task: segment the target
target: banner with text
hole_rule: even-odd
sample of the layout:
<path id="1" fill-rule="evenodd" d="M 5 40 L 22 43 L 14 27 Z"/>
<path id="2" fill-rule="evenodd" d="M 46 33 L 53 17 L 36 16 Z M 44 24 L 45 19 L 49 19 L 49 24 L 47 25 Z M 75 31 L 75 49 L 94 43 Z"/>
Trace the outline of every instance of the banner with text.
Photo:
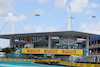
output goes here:
<path id="1" fill-rule="evenodd" d="M 52 54 L 65 55 L 83 55 L 83 50 L 81 49 L 38 49 L 34 48 L 36 49 L 32 48 L 22 48 L 22 54 Z"/>

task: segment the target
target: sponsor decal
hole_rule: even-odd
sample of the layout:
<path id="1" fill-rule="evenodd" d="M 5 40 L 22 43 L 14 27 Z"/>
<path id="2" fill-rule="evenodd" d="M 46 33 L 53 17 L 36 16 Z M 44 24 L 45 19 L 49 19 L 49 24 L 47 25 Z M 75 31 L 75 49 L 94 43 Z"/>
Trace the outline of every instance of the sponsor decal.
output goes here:
<path id="1" fill-rule="evenodd" d="M 76 54 L 76 50 L 62 50 L 62 53 L 74 54 Z"/>
<path id="2" fill-rule="evenodd" d="M 67 55 L 65 54 L 70 55 L 83 55 L 83 50 L 79 49 L 35 49 L 23 48 L 22 50 L 22 54 L 33 54 L 31 53 L 36 54 L 64 54 Z"/>
<path id="3" fill-rule="evenodd" d="M 35 48 L 35 50 L 29 49 L 27 50 L 28 54 L 29 52 L 34 53 L 40 53 L 40 50 L 36 50 Z"/>
<path id="4" fill-rule="evenodd" d="M 80 66 L 84 66 L 84 64 L 80 64 Z"/>
<path id="5" fill-rule="evenodd" d="M 75 67 L 76 66 L 79 64 L 75 63 Z"/>
<path id="6" fill-rule="evenodd" d="M 44 53 L 58 53 L 58 50 L 44 50 Z"/>
<path id="7" fill-rule="evenodd" d="M 91 64 L 88 64 L 85 66 L 90 67 L 91 67 Z"/>
<path id="8" fill-rule="evenodd" d="M 70 64 L 73 65 L 73 63 Z"/>
<path id="9" fill-rule="evenodd" d="M 94 65 L 94 67 L 100 67 L 100 65 Z"/>

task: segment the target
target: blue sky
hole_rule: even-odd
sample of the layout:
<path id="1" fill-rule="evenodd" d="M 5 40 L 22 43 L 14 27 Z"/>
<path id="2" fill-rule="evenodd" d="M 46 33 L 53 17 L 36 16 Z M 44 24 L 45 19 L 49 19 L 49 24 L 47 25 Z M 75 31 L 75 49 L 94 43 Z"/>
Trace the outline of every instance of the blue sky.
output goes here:
<path id="1" fill-rule="evenodd" d="M 81 31 L 85 32 L 92 33 L 100 34 L 100 29 L 99 31 L 100 25 L 100 7 L 100 0 L 11 0 L 3 1 L 5 0 L 0 0 L 0 30 L 4 27 L 4 29 L 0 32 L 0 34 L 11 34 L 12 32 L 12 26 L 13 18 L 10 19 L 10 20 L 5 27 L 4 26 L 13 13 L 13 11 L 15 15 L 14 18 L 14 22 L 15 26 L 14 29 L 14 33 L 32 33 L 36 32 L 59 31 L 65 31 L 66 29 L 66 23 L 68 23 L 68 7 L 70 4 L 71 8 L 71 17 L 74 17 L 74 19 L 71 19 L 71 23 L 72 25 L 71 30 L 77 31 Z M 2 48 L 5 47 L 9 46 L 9 40 L 3 40 L 1 39 L 0 41 L 0 45 Z M 41 16 L 35 16 L 35 14 L 39 14 Z M 92 16 L 96 16 L 96 18 L 92 18 Z M 23 20 L 24 22 L 20 21 Z"/>

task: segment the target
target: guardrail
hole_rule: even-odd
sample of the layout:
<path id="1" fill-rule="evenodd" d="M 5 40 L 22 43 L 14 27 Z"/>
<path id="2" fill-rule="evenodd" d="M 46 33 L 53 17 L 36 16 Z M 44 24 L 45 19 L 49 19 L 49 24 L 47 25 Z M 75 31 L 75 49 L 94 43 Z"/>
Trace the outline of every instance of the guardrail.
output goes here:
<path id="1" fill-rule="evenodd" d="M 0 60 L 7 61 L 44 61 L 48 62 L 46 61 L 51 62 L 60 62 L 60 60 L 50 59 L 19 59 L 15 58 L 17 59 L 11 58 L 0 58 Z"/>
<path id="2" fill-rule="evenodd" d="M 74 66 L 85 67 L 100 67 L 100 64 L 94 64 L 82 63 L 70 63 L 68 62 L 60 61 L 60 63 L 66 65 L 70 66 Z"/>
<path id="3" fill-rule="evenodd" d="M 80 58 L 77 58 L 75 61 L 79 63 L 83 63 L 96 64 L 100 64 L 100 57 L 84 57 Z"/>
<path id="4" fill-rule="evenodd" d="M 93 45 L 93 44 L 89 46 L 90 49 L 95 48 L 100 48 L 100 44 Z"/>
<path id="5" fill-rule="evenodd" d="M 69 66 L 73 66 L 86 67 L 100 67 L 100 64 L 95 64 L 83 63 L 75 63 L 67 62 L 59 60 L 49 59 L 17 59 L 5 58 L 0 58 L 0 60 L 7 61 L 39 61 L 52 62 L 61 62 L 59 63 L 65 65 Z"/>
<path id="6" fill-rule="evenodd" d="M 89 55 L 96 55 L 94 56 L 100 55 L 100 53 L 89 53 Z"/>

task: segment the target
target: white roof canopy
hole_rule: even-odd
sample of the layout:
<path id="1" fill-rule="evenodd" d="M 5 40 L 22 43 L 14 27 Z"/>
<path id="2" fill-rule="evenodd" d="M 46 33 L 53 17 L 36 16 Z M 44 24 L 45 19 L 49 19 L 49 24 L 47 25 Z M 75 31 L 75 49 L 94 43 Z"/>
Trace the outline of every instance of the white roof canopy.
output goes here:
<path id="1" fill-rule="evenodd" d="M 57 32 L 47 32 L 33 33 L 28 33 L 16 34 L 12 34 L 0 35 L 0 38 L 9 39 L 11 37 L 24 37 L 37 36 L 49 36 L 47 35 L 56 36 L 68 36 L 81 38 L 84 37 L 84 38 L 89 37 L 99 36 L 96 34 L 87 33 L 83 32 L 73 31 L 59 31 Z"/>

